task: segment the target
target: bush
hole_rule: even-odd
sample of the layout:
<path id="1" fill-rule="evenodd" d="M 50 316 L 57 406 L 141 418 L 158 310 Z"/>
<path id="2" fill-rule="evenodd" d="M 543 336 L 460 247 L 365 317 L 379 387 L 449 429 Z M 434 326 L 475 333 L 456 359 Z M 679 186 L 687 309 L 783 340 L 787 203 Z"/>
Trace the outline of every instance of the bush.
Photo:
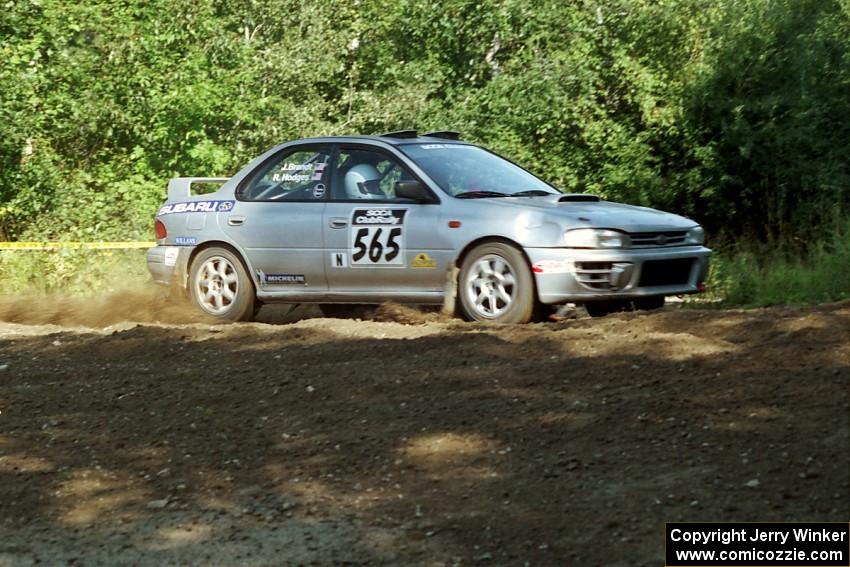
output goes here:
<path id="1" fill-rule="evenodd" d="M 327 1 L 323 2 L 130 0 L 123 3 L 9 0 L 0 17 L 0 239 L 149 239 L 151 222 L 171 176 L 231 176 L 248 160 L 280 141 L 311 135 L 379 132 L 406 127 L 461 130 L 469 140 L 493 147 L 566 191 L 583 191 L 687 215 L 704 224 L 716 242 L 752 241 L 760 259 L 765 250 L 788 278 L 804 278 L 793 259 L 810 252 L 793 244 L 827 231 L 834 219 L 850 217 L 850 123 L 850 43 L 850 4 L 842 0 L 667 0 L 611 0 L 607 2 L 528 2 L 520 0 Z M 717 270 L 741 273 L 740 283 L 723 283 L 740 302 L 753 295 L 744 268 L 765 263 L 730 251 L 719 258 Z M 47 260 L 16 259 L 2 271 L 28 274 Z M 819 266 L 833 252 L 815 245 L 811 262 Z"/>
<path id="2" fill-rule="evenodd" d="M 807 304 L 840 300 L 850 298 L 850 223 L 841 228 L 836 229 L 823 240 L 811 246 L 809 253 L 802 257 L 797 249 L 787 250 L 782 248 L 754 247 L 749 250 L 716 254 L 713 258 L 708 293 L 691 299 L 691 303 L 703 304 L 707 301 L 720 301 L 722 305 L 757 307 L 784 304 Z"/>
<path id="3" fill-rule="evenodd" d="M 228 175 L 269 146 L 288 139 L 318 134 L 375 133 L 401 127 L 460 128 L 468 139 L 495 147 L 568 191 L 585 191 L 690 215 L 706 225 L 711 234 L 776 242 L 815 232 L 836 215 L 850 214 L 850 122 L 835 118 L 850 115 L 850 4 L 836 0 L 721 0 L 709 3 L 698 0 L 614 0 L 603 3 L 531 3 L 518 0 L 455 0 L 411 2 L 250 2 L 129 1 L 124 3 L 11 1 L 0 18 L 0 238 L 45 238 L 76 231 L 96 239 L 145 233 L 169 178 L 180 175 Z"/>
<path id="4" fill-rule="evenodd" d="M 96 250 L 62 249 L 53 251 L 25 250 L 0 251 L 0 293 L 13 293 L 27 291 L 97 294 L 137 287 L 151 282 L 147 270 L 144 250 Z"/>

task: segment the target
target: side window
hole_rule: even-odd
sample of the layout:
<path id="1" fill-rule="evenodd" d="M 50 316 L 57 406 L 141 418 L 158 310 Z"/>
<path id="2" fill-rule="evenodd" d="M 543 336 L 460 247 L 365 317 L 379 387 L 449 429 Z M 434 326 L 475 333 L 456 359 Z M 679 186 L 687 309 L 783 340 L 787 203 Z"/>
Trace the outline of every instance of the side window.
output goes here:
<path id="1" fill-rule="evenodd" d="M 342 147 L 339 152 L 335 167 L 334 185 L 331 196 L 333 200 L 343 201 L 348 200 L 371 200 L 389 202 L 396 200 L 395 191 L 395 182 L 413 180 L 412 174 L 392 156 L 381 151 L 359 148 L 350 148 Z"/>
<path id="2" fill-rule="evenodd" d="M 311 147 L 300 146 L 285 151 L 264 164 L 251 176 L 248 182 L 238 194 L 243 200 L 270 201 L 284 201 L 288 200 L 307 201 L 311 200 L 322 201 L 324 197 L 328 174 L 328 164 L 330 156 L 330 148 L 326 146 Z"/>

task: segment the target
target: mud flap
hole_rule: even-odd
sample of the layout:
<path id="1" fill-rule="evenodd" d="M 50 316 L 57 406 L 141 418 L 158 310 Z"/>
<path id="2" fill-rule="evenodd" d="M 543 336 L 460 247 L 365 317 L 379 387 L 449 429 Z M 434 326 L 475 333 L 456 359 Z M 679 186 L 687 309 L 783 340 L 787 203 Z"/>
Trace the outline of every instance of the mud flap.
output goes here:
<path id="1" fill-rule="evenodd" d="M 444 289 L 444 299 L 441 313 L 449 317 L 457 317 L 459 313 L 457 293 L 459 270 L 453 262 L 446 274 L 446 281 Z"/>

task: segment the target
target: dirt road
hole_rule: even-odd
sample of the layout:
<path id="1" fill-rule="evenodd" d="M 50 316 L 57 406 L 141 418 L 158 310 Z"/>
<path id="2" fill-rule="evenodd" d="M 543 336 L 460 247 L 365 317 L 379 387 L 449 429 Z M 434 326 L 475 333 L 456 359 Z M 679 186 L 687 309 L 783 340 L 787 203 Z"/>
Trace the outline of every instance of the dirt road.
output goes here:
<path id="1" fill-rule="evenodd" d="M 0 308 L 1 319 L 39 324 L 0 323 L 0 566 L 37 564 L 372 565 L 660 565 L 663 521 L 849 520 L 850 516 L 850 302 L 816 308 L 739 311 L 677 310 L 522 326 L 472 325 L 388 307 L 367 322 L 264 314 L 268 322 L 217 327 L 186 322 L 183 312 L 163 310 L 136 319 L 171 323 L 114 323 L 132 315 L 126 306 L 103 303 L 94 315 L 50 313 L 37 318 L 31 304 L 8 300 Z"/>

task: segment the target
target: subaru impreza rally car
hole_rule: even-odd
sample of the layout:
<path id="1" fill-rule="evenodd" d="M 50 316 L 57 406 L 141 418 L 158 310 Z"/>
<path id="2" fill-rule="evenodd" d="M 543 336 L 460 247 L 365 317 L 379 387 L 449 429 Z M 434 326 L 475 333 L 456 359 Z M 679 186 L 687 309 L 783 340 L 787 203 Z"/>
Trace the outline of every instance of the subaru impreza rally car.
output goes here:
<path id="1" fill-rule="evenodd" d="M 588 194 L 565 194 L 515 164 L 483 148 L 460 140 L 456 133 L 402 131 L 383 135 L 315 138 L 286 142 L 259 156 L 231 178 L 179 178 L 169 181 L 167 202 L 159 209 L 155 224 L 157 246 L 148 251 L 148 268 L 156 282 L 184 289 L 199 309 L 215 318 L 230 321 L 250 320 L 263 302 L 314 303 L 333 308 L 335 304 L 373 304 L 386 301 L 447 306 L 469 320 L 522 324 L 541 317 L 547 308 L 568 302 L 584 304 L 592 315 L 601 315 L 626 305 L 639 308 L 659 308 L 667 295 L 696 293 L 703 289 L 711 251 L 703 246 L 703 228 L 687 218 L 647 208 L 607 202 Z M 215 193 L 193 195 L 192 186 L 205 183 L 221 183 Z"/>

